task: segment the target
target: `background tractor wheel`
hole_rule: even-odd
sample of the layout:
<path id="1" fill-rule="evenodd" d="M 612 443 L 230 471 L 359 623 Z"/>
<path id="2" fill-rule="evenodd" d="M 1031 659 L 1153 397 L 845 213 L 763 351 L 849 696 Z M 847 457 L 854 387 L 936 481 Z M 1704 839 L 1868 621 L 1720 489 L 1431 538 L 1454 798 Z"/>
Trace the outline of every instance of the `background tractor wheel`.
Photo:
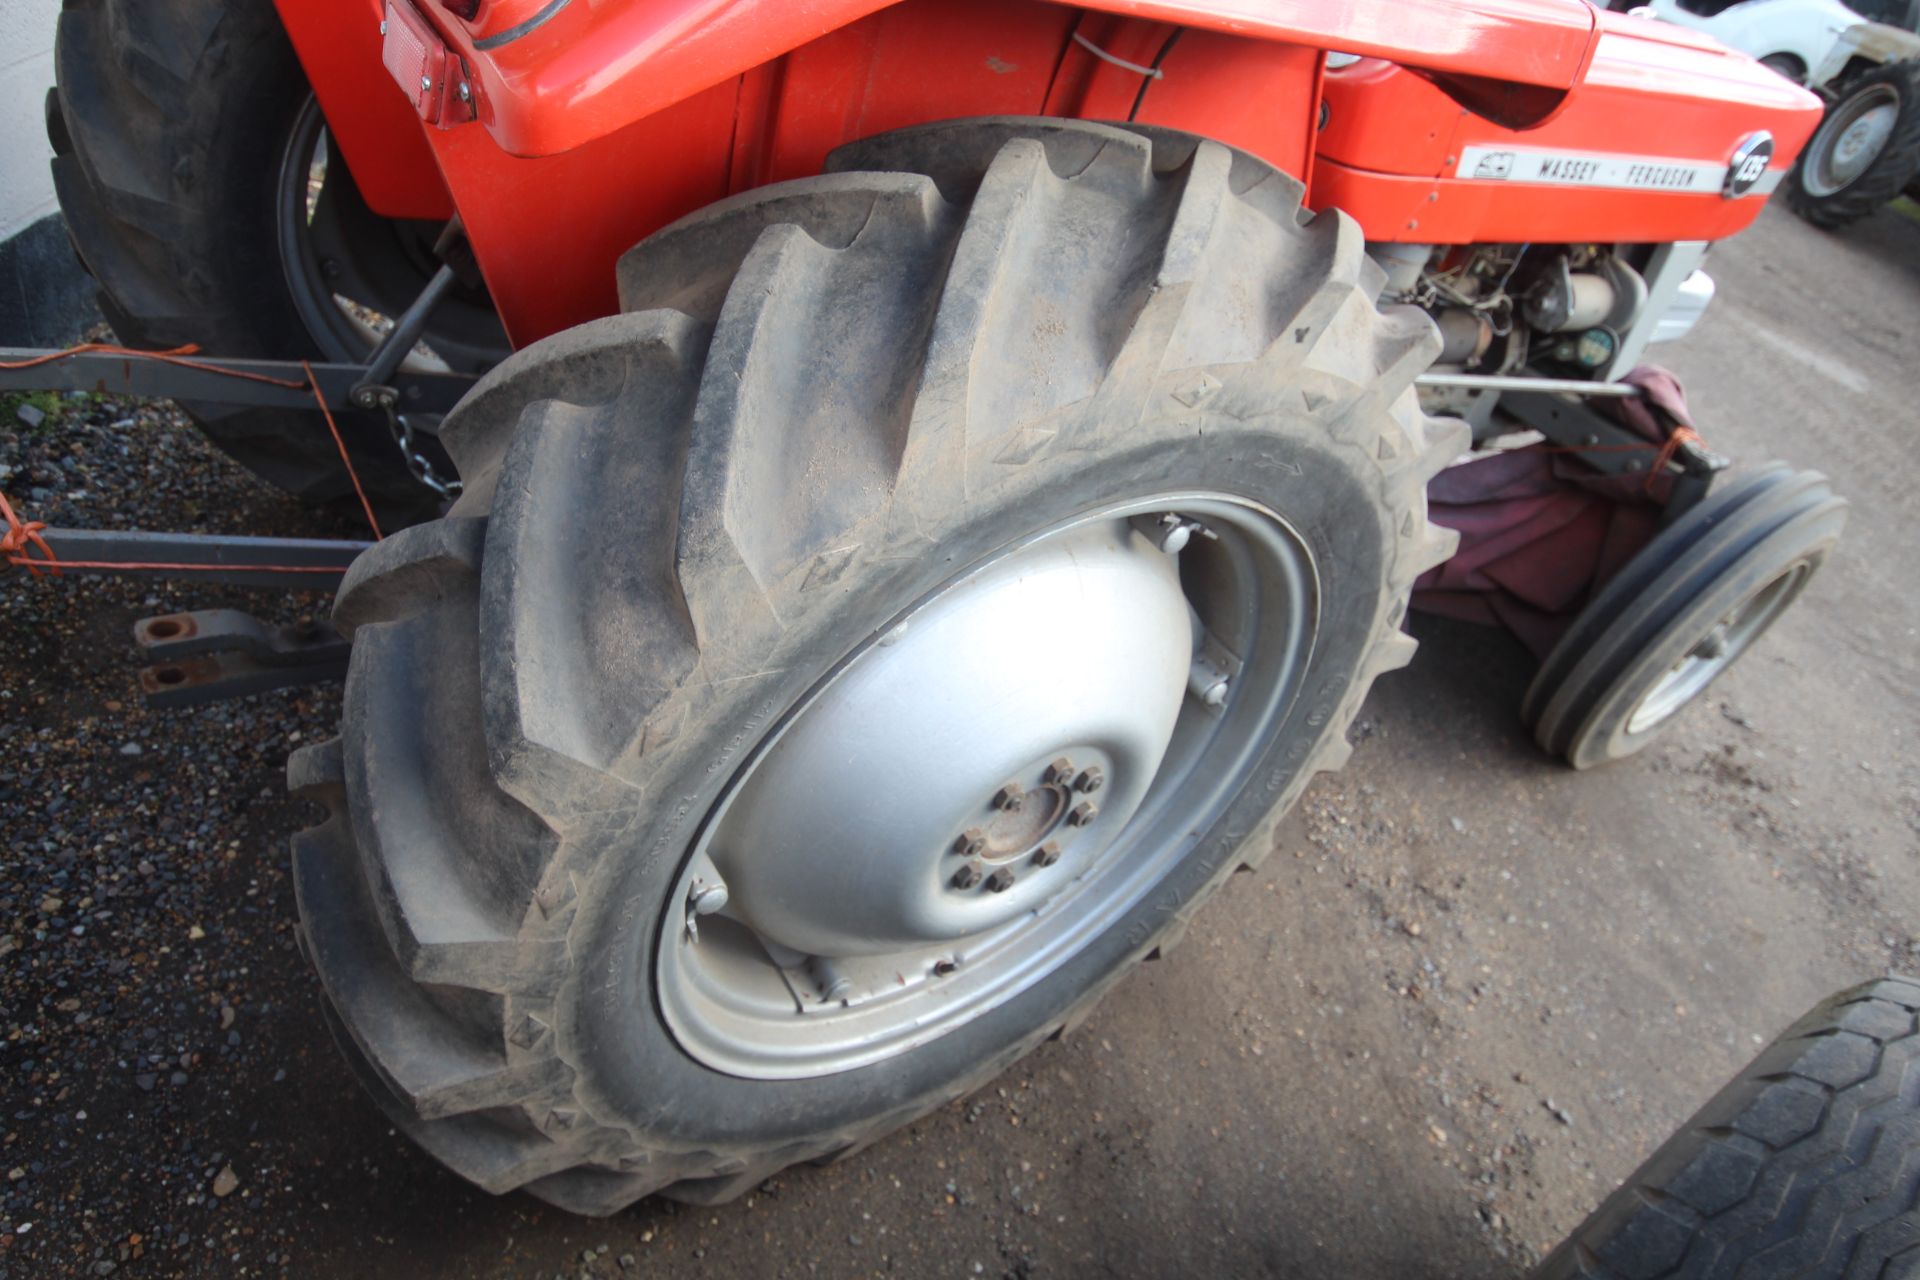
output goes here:
<path id="1" fill-rule="evenodd" d="M 1542 747 L 1582 769 L 1630 755 L 1643 747 L 1745 652 L 1797 597 L 1823 562 L 1844 526 L 1846 503 L 1834 495 L 1823 476 L 1773 465 L 1721 482 L 1642 550 L 1588 603 L 1542 664 L 1523 700 L 1522 715 Z"/>
<path id="2" fill-rule="evenodd" d="M 620 314 L 531 345 L 494 370 L 448 419 L 444 436 L 468 486 L 447 519 L 388 538 L 355 563 L 335 610 L 355 639 L 342 738 L 295 756 L 290 780 L 331 814 L 295 843 L 303 937 L 342 1035 L 371 1090 L 403 1130 L 476 1184 L 603 1214 L 656 1190 L 701 1203 L 738 1195 L 786 1164 L 837 1156 L 968 1092 L 1077 1020 L 1134 963 L 1175 942 L 1203 898 L 1270 845 L 1271 815 L 1349 753 L 1343 734 L 1373 678 L 1412 655 L 1399 625 L 1412 580 L 1452 548 L 1425 519 L 1425 482 L 1466 443 L 1464 426 L 1424 419 L 1410 383 L 1439 345 L 1423 313 L 1375 307 L 1382 280 L 1353 221 L 1335 212 L 1300 221 L 1300 184 L 1249 157 L 1185 136 L 1045 120 L 981 120 L 911 129 L 842 148 L 826 175 L 743 193 L 658 232 L 623 258 Z"/>
<path id="3" fill-rule="evenodd" d="M 1815 225 L 1832 230 L 1864 217 L 1900 194 L 1920 173 L 1920 60 L 1881 64 L 1854 77 L 1840 87 L 1821 124 L 1796 161 L 1789 177 L 1789 203 L 1796 213 Z"/>
<path id="4" fill-rule="evenodd" d="M 1708 1280 L 1811 1280 L 1912 1276 L 1920 1262 L 1920 1206 L 1915 1206 L 1915 1158 L 1920 1142 L 1920 982 L 1890 977 L 1831 996 L 1787 1030 L 1641 1166 L 1539 1267 L 1534 1280 L 1638 1280 L 1643 1277 L 1685 1276 Z"/>
<path id="5" fill-rule="evenodd" d="M 270 0 L 68 0 L 57 29 L 56 86 L 46 104 L 55 183 L 70 237 L 100 287 L 100 307 L 122 343 L 155 349 L 193 343 L 220 356 L 348 362 L 366 358 L 382 319 L 398 315 L 439 266 L 430 251 L 440 225 L 386 220 L 366 208 L 343 161 L 329 150 L 323 119 Z M 317 414 L 194 402 L 184 406 L 217 445 L 266 480 L 311 502 L 356 502 L 331 438 Z M 438 514 L 442 500 L 410 475 L 382 415 L 337 414 L 360 477 L 384 519 L 397 525 Z M 426 366 L 478 373 L 505 356 L 505 334 L 485 292 L 457 289 L 436 311 L 423 338 L 432 355 L 416 354 Z M 424 437 L 422 450 L 443 473 L 449 463 L 437 444 Z"/>

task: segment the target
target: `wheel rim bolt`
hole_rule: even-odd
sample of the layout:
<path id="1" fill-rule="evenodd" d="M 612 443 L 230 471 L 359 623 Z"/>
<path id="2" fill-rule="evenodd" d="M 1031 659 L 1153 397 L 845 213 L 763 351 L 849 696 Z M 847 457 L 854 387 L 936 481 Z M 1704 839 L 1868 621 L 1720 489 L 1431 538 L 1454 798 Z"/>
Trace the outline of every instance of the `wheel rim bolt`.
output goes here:
<path id="1" fill-rule="evenodd" d="M 992 800 L 992 806 L 996 809 L 1009 812 L 1017 812 L 1022 806 L 1024 792 L 1019 783 L 1009 782 L 1001 787 L 995 794 Z"/>
<path id="2" fill-rule="evenodd" d="M 1069 825 L 1076 827 L 1084 827 L 1091 823 L 1098 814 L 1097 806 L 1090 801 L 1083 801 L 1070 812 L 1067 819 Z"/>
<path id="3" fill-rule="evenodd" d="M 950 882 L 955 889 L 968 890 L 977 885 L 982 880 L 982 870 L 979 863 L 970 861 L 955 872 Z"/>
<path id="4" fill-rule="evenodd" d="M 1074 784 L 1076 790 L 1089 794 L 1096 792 L 1104 785 L 1104 772 L 1098 765 L 1090 766 L 1080 773 Z"/>
<path id="5" fill-rule="evenodd" d="M 1060 860 L 1061 850 L 1057 842 L 1050 841 L 1037 848 L 1032 856 L 1032 861 L 1036 866 L 1044 868 L 1052 866 Z"/>
<path id="6" fill-rule="evenodd" d="M 1046 769 L 1044 780 L 1048 784 L 1064 786 L 1069 785 L 1076 768 L 1068 757 L 1062 756 L 1054 760 Z"/>
<path id="7" fill-rule="evenodd" d="M 995 870 L 986 882 L 986 888 L 995 893 L 1002 893 L 1013 887 L 1016 881 L 1016 876 L 1012 869 L 1007 867 L 1002 867 Z"/>
<path id="8" fill-rule="evenodd" d="M 986 838 L 984 832 L 977 828 L 972 828 L 961 834 L 956 840 L 953 847 L 953 852 L 969 858 L 978 857 L 986 849 Z"/>

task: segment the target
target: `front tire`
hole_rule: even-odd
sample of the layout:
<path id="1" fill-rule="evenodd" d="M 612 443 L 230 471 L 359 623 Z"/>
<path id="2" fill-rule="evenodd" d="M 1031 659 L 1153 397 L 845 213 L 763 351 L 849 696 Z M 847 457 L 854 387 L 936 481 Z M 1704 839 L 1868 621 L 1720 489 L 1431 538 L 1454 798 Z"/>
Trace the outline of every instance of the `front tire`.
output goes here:
<path id="1" fill-rule="evenodd" d="M 1425 481 L 1464 444 L 1464 427 L 1423 418 L 1410 384 L 1438 346 L 1420 312 L 1376 309 L 1381 278 L 1343 214 L 1299 221 L 1300 184 L 1243 155 L 1183 136 L 1050 121 L 990 119 L 906 130 L 842 148 L 824 176 L 748 192 L 681 221 L 632 249 L 619 268 L 623 313 L 535 344 L 492 373 L 449 418 L 444 435 L 468 487 L 447 519 L 389 538 L 355 564 L 335 609 L 355 640 L 342 739 L 294 757 L 290 781 L 331 811 L 294 849 L 303 936 L 360 1073 L 400 1128 L 487 1190 L 521 1187 L 576 1212 L 607 1213 L 655 1190 L 702 1203 L 735 1195 L 788 1163 L 842 1154 L 972 1089 L 1075 1020 L 1136 961 L 1175 941 L 1201 901 L 1241 863 L 1264 854 L 1273 815 L 1349 751 L 1342 734 L 1374 677 L 1411 657 L 1400 623 L 1412 579 L 1452 549 L 1425 517 Z M 963 871 L 975 859 L 1018 876 L 1003 895 Z M 1132 586 L 1118 611 L 1097 592 L 1103 564 Z M 1164 514 L 1196 517 L 1177 540 Z"/>

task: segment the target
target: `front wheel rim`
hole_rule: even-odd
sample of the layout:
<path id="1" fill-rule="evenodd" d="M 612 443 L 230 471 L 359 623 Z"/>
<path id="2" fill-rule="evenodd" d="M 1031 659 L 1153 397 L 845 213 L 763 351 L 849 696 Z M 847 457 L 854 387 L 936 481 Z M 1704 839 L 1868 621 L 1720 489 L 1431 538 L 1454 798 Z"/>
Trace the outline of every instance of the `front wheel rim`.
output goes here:
<path id="1" fill-rule="evenodd" d="M 1901 108 L 1900 95 L 1890 86 L 1880 84 L 1843 103 L 1824 121 L 1808 148 L 1808 159 L 1802 179 L 1807 192 L 1816 197 L 1833 196 L 1859 179 L 1882 153 L 1897 123 Z"/>
<path id="2" fill-rule="evenodd" d="M 1752 593 L 1721 618 L 1647 690 L 1629 715 L 1626 728 L 1629 735 L 1645 734 L 1665 723 L 1696 698 L 1756 640 L 1766 631 L 1797 595 L 1813 568 L 1810 562 L 1802 560 L 1791 565 Z"/>
<path id="3" fill-rule="evenodd" d="M 1197 845 L 1239 793 L 1294 702 L 1318 636 L 1320 584 L 1313 558 L 1301 537 L 1274 513 L 1224 494 L 1177 493 L 1097 510 L 1026 540 L 961 573 L 877 633 L 794 707 L 712 809 L 670 895 L 655 957 L 654 990 L 664 1020 L 685 1052 L 713 1069 L 748 1079 L 803 1079 L 868 1066 L 925 1044 L 1035 988 L 1134 910 Z M 952 789 L 927 803 L 921 830 L 888 830 L 872 839 L 889 857 L 866 859 L 886 887 L 898 881 L 908 907 L 863 881 L 812 898 L 789 868 L 819 866 L 847 844 L 834 816 L 871 799 L 873 786 L 915 786 L 901 777 L 839 781 L 806 763 L 855 741 L 840 732 L 874 689 L 892 689 L 888 718 L 911 719 L 912 679 L 886 683 L 889 662 L 910 673 L 946 632 L 992 638 L 990 610 L 1048 580 L 1085 593 L 1085 614 L 1107 618 L 1093 597 L 1098 551 L 1113 561 L 1120 580 L 1149 584 L 1154 561 L 1179 564 L 1171 596 L 1149 585 L 1135 627 L 1154 636 L 1139 701 L 1172 700 L 1171 726 L 1158 760 L 1138 746 L 1152 731 L 1061 722 L 1014 742 L 965 740 L 938 774 Z M 1094 647 L 1038 638 L 1031 651 L 1058 669 Z M 827 820 L 796 812 L 796 797 L 814 795 Z M 772 850 L 773 870 L 743 860 L 742 849 Z M 845 937 L 834 932 L 833 903 L 846 901 Z M 1007 789 L 1022 797 L 1013 813 L 998 807 Z M 1168 665 L 1177 627 L 1181 670 Z M 1044 690 L 1012 678 L 995 687 Z"/>

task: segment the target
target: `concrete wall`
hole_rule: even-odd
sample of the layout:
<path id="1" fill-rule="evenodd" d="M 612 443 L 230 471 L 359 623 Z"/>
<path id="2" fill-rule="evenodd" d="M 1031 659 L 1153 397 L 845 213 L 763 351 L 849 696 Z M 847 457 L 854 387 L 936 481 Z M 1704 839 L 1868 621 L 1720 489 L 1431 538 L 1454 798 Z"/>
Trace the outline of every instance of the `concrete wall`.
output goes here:
<path id="1" fill-rule="evenodd" d="M 50 155 L 43 125 L 43 100 L 54 79 L 53 56 L 54 30 L 60 7 L 58 0 L 0 0 L 0 242 L 8 239 L 57 208 L 47 166 Z"/>
<path id="2" fill-rule="evenodd" d="M 92 283 L 72 253 L 58 211 L 48 165 L 51 154 L 44 129 L 44 99 L 54 80 L 53 45 L 60 0 L 0 0 L 0 346 L 65 346 L 96 318 Z"/>

